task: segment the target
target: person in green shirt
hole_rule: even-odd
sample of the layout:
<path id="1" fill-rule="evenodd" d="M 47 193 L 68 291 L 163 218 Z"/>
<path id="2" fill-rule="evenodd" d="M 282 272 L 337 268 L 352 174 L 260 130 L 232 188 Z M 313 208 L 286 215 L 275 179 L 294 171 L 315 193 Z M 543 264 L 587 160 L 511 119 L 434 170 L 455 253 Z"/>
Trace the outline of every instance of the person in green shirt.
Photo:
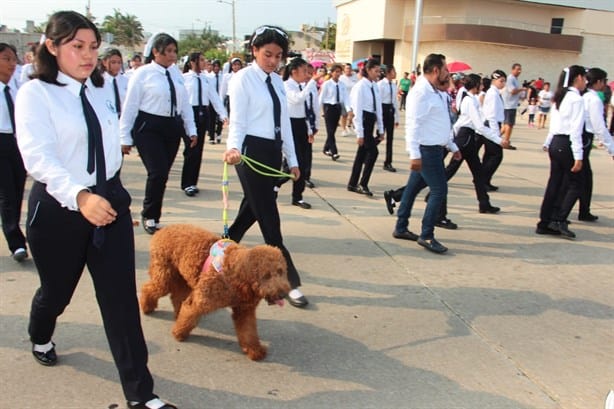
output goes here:
<path id="1" fill-rule="evenodd" d="M 399 109 L 401 110 L 405 110 L 406 97 L 412 84 L 412 83 L 411 79 L 407 76 L 409 76 L 409 72 L 405 72 L 403 77 L 399 82 L 399 93 L 401 97 L 400 105 Z"/>

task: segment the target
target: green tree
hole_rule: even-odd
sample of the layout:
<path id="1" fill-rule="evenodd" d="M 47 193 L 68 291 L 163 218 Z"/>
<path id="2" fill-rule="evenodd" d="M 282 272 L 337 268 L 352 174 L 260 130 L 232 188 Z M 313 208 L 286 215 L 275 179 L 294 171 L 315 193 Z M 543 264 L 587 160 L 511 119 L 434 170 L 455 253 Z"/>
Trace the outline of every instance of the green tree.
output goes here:
<path id="1" fill-rule="evenodd" d="M 122 45 L 133 48 L 143 42 L 144 37 L 142 24 L 135 15 L 126 14 L 122 14 L 119 9 L 114 9 L 114 14 L 105 16 L 102 26 L 101 25 L 102 31 L 110 33 L 113 35 L 113 39 L 112 44 L 118 45 Z"/>
<path id="2" fill-rule="evenodd" d="M 225 42 L 227 38 L 220 35 L 212 30 L 211 27 L 206 27 L 200 35 L 192 34 L 188 35 L 185 39 L 179 41 L 178 44 L 180 54 L 184 55 L 196 51 L 204 52 L 207 56 L 207 51 L 214 50 L 221 52 L 225 59 L 226 56 L 226 47 Z"/>
<path id="3" fill-rule="evenodd" d="M 323 40 L 322 48 L 328 50 L 335 50 L 336 42 L 336 36 L 337 24 L 335 23 L 328 23 L 327 29 Z"/>

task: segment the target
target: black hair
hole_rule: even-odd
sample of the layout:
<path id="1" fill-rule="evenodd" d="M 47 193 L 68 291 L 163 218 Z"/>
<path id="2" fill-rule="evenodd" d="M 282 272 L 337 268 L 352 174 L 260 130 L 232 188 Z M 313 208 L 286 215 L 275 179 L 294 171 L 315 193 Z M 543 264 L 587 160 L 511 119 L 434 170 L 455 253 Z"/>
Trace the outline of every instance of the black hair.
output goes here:
<path id="1" fill-rule="evenodd" d="M 140 54 L 134 54 L 130 60 L 133 61 L 137 61 L 135 60 L 142 61 L 142 58 Z"/>
<path id="2" fill-rule="evenodd" d="M 173 37 L 166 33 L 161 33 L 155 36 L 153 41 L 151 50 L 148 56 L 145 56 L 145 63 L 150 63 L 154 58 L 153 52 L 155 49 L 158 53 L 163 54 L 169 45 L 175 45 L 175 46 L 179 52 L 177 41 Z"/>
<path id="3" fill-rule="evenodd" d="M 479 86 L 481 81 L 481 77 L 479 75 L 475 74 L 469 74 L 469 75 L 465 77 L 465 80 L 464 85 L 467 90 L 469 90 L 480 87 Z"/>
<path id="4" fill-rule="evenodd" d="M 503 71 L 498 69 L 498 70 L 493 71 L 493 72 L 490 77 L 492 81 L 493 80 L 497 80 L 502 77 L 506 79 L 507 78 L 507 74 Z"/>
<path id="5" fill-rule="evenodd" d="M 282 29 L 280 27 L 268 25 L 264 25 L 257 28 L 252 35 L 250 39 L 250 45 L 252 48 L 252 56 L 253 54 L 253 47 L 259 48 L 267 44 L 273 43 L 279 46 L 282 50 L 282 58 L 284 59 L 288 57 L 289 43 L 288 34 Z"/>
<path id="6" fill-rule="evenodd" d="M 308 64 L 307 61 L 299 57 L 293 59 L 287 64 L 283 74 L 282 78 L 284 81 L 288 80 L 291 75 L 293 71 L 303 66 Z"/>
<path id="7" fill-rule="evenodd" d="M 440 54 L 429 54 L 425 59 L 423 65 L 423 69 L 424 73 L 431 73 L 435 67 L 442 69 L 445 63 L 446 56 Z"/>
<path id="8" fill-rule="evenodd" d="M 381 65 L 380 64 L 376 59 L 368 59 L 363 66 L 362 70 L 362 74 L 364 78 L 368 78 L 368 70 Z"/>
<path id="9" fill-rule="evenodd" d="M 607 72 L 599 68 L 590 68 L 586 73 L 587 82 L 587 86 L 591 88 L 597 82 L 601 80 L 606 80 L 607 78 Z"/>
<path id="10" fill-rule="evenodd" d="M 93 30 L 98 46 L 101 42 L 101 35 L 97 28 L 93 23 L 80 13 L 73 11 L 59 11 L 50 16 L 45 32 L 46 39 L 51 41 L 57 47 L 68 42 L 73 40 L 78 30 L 83 29 Z M 35 61 L 36 71 L 32 77 L 37 78 L 45 82 L 61 86 L 67 85 L 57 81 L 57 76 L 59 71 L 56 56 L 52 55 L 48 49 L 46 43 L 42 43 L 37 52 Z M 102 87 L 105 82 L 98 68 L 94 70 L 90 76 L 93 84 L 97 87 Z"/>
<path id="11" fill-rule="evenodd" d="M 390 72 L 394 70 L 395 71 L 396 71 L 394 66 L 391 64 L 389 65 L 387 65 L 386 71 L 386 75 Z"/>
<path id="12" fill-rule="evenodd" d="M 341 70 L 339 71 L 343 72 L 343 67 L 342 65 L 338 63 L 333 63 L 335 64 L 332 64 L 329 71 L 332 72 L 336 70 Z"/>
<path id="13" fill-rule="evenodd" d="M 562 71 L 559 77 L 559 80 L 556 91 L 553 98 L 553 102 L 558 109 L 574 80 L 578 75 L 585 75 L 586 71 L 583 66 L 576 65 L 572 65 Z M 567 77 L 567 84 L 565 84 L 565 80 Z"/>
<path id="14" fill-rule="evenodd" d="M 8 49 L 12 50 L 16 57 L 17 55 L 17 51 L 15 46 L 14 45 L 2 42 L 0 44 L 0 52 L 2 52 Z"/>
<path id="15" fill-rule="evenodd" d="M 482 82 L 483 92 L 487 92 L 491 85 L 491 79 L 487 77 L 483 77 L 482 80 Z"/>
<path id="16" fill-rule="evenodd" d="M 520 63 L 513 63 L 512 66 L 512 70 L 518 67 L 522 68 L 520 67 L 522 67 Z"/>
<path id="17" fill-rule="evenodd" d="M 202 54 L 201 52 L 193 52 L 189 54 L 189 57 L 184 66 L 183 71 L 184 73 L 188 72 L 191 68 L 191 63 L 196 63 L 197 65 L 199 61 Z"/>
<path id="18" fill-rule="evenodd" d="M 100 62 L 108 60 L 109 58 L 113 56 L 117 56 L 121 58 L 122 60 L 122 55 L 119 49 L 115 48 L 107 48 L 100 57 Z M 101 72 L 105 72 L 107 70 L 106 69 L 103 63 L 99 64 L 99 68 Z"/>

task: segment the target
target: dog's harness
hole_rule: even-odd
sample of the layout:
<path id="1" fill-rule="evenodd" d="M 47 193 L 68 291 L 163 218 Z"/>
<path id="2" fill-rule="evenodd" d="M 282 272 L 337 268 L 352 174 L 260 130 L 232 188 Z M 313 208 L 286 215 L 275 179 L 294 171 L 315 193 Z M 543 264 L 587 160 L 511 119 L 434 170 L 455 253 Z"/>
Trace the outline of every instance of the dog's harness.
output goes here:
<path id="1" fill-rule="evenodd" d="M 209 254 L 203 266 L 203 272 L 206 272 L 209 268 L 212 265 L 219 274 L 223 274 L 223 265 L 224 255 L 226 248 L 230 245 L 236 243 L 232 240 L 228 239 L 221 239 L 216 242 L 211 246 Z"/>

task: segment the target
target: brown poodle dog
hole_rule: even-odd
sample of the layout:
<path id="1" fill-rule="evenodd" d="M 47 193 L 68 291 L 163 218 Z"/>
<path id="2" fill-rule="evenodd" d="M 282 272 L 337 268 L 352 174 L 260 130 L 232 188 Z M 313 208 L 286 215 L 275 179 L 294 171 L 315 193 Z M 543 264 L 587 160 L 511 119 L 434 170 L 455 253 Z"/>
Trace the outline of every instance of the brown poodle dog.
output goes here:
<path id="1" fill-rule="evenodd" d="M 266 245 L 260 245 L 249 249 L 235 243 L 226 246 L 218 273 L 215 263 L 207 263 L 207 269 L 202 269 L 212 247 L 221 237 L 202 229 L 189 225 L 172 225 L 159 230 L 152 238 L 150 246 L 150 263 L 149 272 L 151 279 L 143 285 L 140 298 L 141 309 L 146 315 L 156 309 L 158 299 L 170 293 L 170 297 L 174 308 L 176 321 L 171 333 L 179 341 L 183 341 L 197 325 L 201 316 L 221 308 L 232 307 L 232 318 L 240 346 L 251 360 L 262 360 L 266 355 L 266 347 L 261 344 L 257 333 L 256 314 L 256 307 L 263 298 L 270 304 L 283 304 L 283 299 L 291 289 L 287 279 L 287 267 L 284 257 L 278 248 Z"/>

